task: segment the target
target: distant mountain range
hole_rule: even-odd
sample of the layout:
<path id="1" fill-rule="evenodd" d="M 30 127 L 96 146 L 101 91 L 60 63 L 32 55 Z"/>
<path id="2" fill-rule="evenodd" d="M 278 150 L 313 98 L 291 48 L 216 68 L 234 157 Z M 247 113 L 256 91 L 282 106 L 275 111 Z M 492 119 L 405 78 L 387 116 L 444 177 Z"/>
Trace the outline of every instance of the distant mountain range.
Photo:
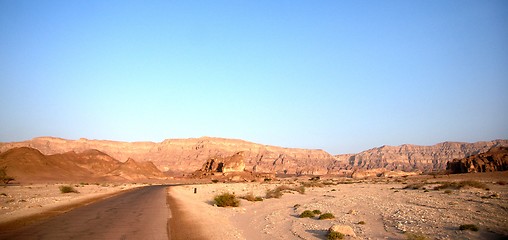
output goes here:
<path id="1" fill-rule="evenodd" d="M 229 157 L 241 151 L 245 159 L 245 170 L 262 173 L 266 172 L 284 174 L 335 174 L 356 169 L 373 169 L 382 168 L 390 170 L 415 171 L 413 170 L 428 171 L 445 170 L 448 161 L 455 159 L 467 157 L 471 155 L 485 152 L 495 146 L 508 146 L 508 140 L 497 140 L 471 143 L 451 142 L 445 142 L 430 146 L 405 145 L 397 146 L 384 146 L 368 150 L 355 154 L 332 155 L 322 150 L 310 149 L 285 148 L 265 145 L 234 139 L 214 138 L 208 137 L 185 139 L 168 139 L 162 142 L 126 142 L 82 139 L 76 140 L 71 140 L 49 137 L 40 137 L 28 141 L 5 143 L 0 143 L 0 152 L 4 152 L 17 147 L 28 147 L 36 149 L 46 155 L 67 153 L 72 151 L 76 154 L 85 153 L 89 150 L 94 149 L 122 162 L 132 159 L 139 163 L 152 162 L 160 170 L 172 175 L 180 175 L 190 173 L 201 168 L 203 164 L 211 157 Z"/>

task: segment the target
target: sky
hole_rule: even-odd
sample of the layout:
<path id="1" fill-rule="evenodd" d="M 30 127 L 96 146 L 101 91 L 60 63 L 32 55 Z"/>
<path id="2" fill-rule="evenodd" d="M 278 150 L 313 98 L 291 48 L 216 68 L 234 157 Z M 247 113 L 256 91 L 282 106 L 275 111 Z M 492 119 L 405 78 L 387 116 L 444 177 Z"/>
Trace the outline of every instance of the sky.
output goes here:
<path id="1" fill-rule="evenodd" d="M 295 148 L 323 149 L 331 154 L 354 153 L 384 145 L 416 144 L 431 145 L 445 141 L 470 142 L 508 138 L 508 2 L 503 0 L 328 1 L 286 1 L 280 0 L 232 1 L 138 1 L 72 1 L 0 0 L 0 142 L 21 141 L 41 136 L 50 136 L 72 139 L 86 138 L 125 141 L 162 141 L 169 138 L 194 138 L 204 136 L 241 139 L 263 144 Z"/>

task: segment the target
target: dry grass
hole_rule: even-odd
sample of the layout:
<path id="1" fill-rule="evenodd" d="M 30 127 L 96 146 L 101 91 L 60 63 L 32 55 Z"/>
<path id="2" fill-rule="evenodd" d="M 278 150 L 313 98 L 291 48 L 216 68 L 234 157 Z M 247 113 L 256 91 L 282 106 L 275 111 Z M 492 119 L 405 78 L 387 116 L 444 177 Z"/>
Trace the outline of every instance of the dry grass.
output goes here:
<path id="1" fill-rule="evenodd" d="M 451 182 L 445 182 L 434 188 L 435 190 L 448 189 L 461 189 L 467 187 L 477 188 L 482 189 L 488 190 L 488 189 L 487 185 L 481 182 L 469 180 L 470 181 Z"/>
<path id="2" fill-rule="evenodd" d="M 219 195 L 214 198 L 214 203 L 219 207 L 238 207 L 240 203 L 240 202 L 236 197 L 234 194 L 226 193 L 222 193 L 224 194 Z"/>
<path id="3" fill-rule="evenodd" d="M 263 201 L 263 198 L 254 196 L 255 195 L 251 192 L 246 195 L 239 198 L 241 198 L 246 200 L 249 201 L 253 202 L 258 201 Z"/>
<path id="4" fill-rule="evenodd" d="M 282 197 L 284 192 L 290 192 L 294 191 L 300 193 L 300 194 L 304 194 L 305 192 L 305 188 L 304 186 L 296 187 L 291 187 L 287 185 L 283 185 L 271 190 L 267 190 L 266 194 L 266 198 L 278 198 Z"/>

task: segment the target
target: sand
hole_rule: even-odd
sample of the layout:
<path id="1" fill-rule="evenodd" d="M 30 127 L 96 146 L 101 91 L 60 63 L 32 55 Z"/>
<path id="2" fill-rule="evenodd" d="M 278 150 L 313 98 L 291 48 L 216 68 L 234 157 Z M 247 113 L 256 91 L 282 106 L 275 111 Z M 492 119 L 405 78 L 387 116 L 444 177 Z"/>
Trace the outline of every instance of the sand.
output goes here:
<path id="1" fill-rule="evenodd" d="M 460 181 L 459 176 L 426 177 L 391 179 L 382 178 L 358 181 L 340 179 L 319 181 L 328 184 L 321 187 L 307 187 L 305 193 L 288 192 L 278 199 L 266 199 L 261 202 L 250 202 L 242 199 L 239 207 L 222 208 L 212 205 L 214 196 L 226 192 L 233 193 L 239 197 L 252 192 L 255 196 L 265 196 L 266 191 L 282 185 L 300 186 L 301 179 L 296 182 L 292 180 L 263 184 L 257 183 L 226 183 L 171 187 L 169 193 L 178 202 L 182 212 L 198 226 L 186 233 L 192 235 L 193 230 L 199 237 L 194 239 L 326 239 L 327 230 L 334 224 L 346 225 L 352 227 L 358 239 L 407 239 L 410 233 L 430 239 L 496 239 L 508 236 L 508 185 L 500 185 L 496 177 L 479 180 L 487 184 L 489 190 L 468 187 L 457 190 L 432 190 L 441 181 Z M 316 218 L 298 218 L 304 210 L 318 210 L 331 213 L 336 217 L 331 220 L 320 220 Z M 461 224 L 474 224 L 481 228 L 479 232 L 458 230 Z M 421 189 L 403 189 L 410 183 L 422 183 L 428 181 Z M 498 179 L 507 179 L 505 175 L 496 175 Z M 198 191 L 194 195 L 194 187 Z"/>

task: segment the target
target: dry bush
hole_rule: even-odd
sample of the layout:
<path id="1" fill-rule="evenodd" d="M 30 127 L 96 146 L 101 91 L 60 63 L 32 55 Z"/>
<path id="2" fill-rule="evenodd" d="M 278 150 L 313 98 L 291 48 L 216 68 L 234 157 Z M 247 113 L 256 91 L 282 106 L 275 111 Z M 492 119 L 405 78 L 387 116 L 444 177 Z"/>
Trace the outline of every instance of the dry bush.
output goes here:
<path id="1" fill-rule="evenodd" d="M 254 202 L 257 201 L 263 201 L 263 198 L 254 196 L 255 195 L 251 192 L 246 195 L 242 197 L 239 197 L 248 201 Z"/>
<path id="2" fill-rule="evenodd" d="M 435 190 L 448 189 L 461 189 L 465 187 L 471 187 L 476 188 L 483 189 L 487 190 L 488 189 L 487 185 L 481 182 L 468 180 L 470 181 L 451 182 L 445 182 L 434 188 Z"/>
<path id="3" fill-rule="evenodd" d="M 315 217 L 315 214 L 312 212 L 314 211 L 306 210 L 300 214 L 299 217 L 302 218 L 311 218 Z"/>
<path id="4" fill-rule="evenodd" d="M 71 186 L 67 185 L 61 185 L 63 186 L 59 186 L 59 189 L 61 193 L 78 193 L 78 191 Z"/>
<path id="5" fill-rule="evenodd" d="M 422 189 L 425 185 L 425 183 L 414 183 L 406 185 L 403 189 L 411 189 L 415 190 Z"/>
<path id="6" fill-rule="evenodd" d="M 329 219 L 333 219 L 336 217 L 331 213 L 323 213 L 325 214 L 321 214 L 318 219 L 320 220 Z"/>
<path id="7" fill-rule="evenodd" d="M 405 235 L 406 235 L 406 239 L 409 240 L 425 240 L 429 239 L 424 235 L 419 233 L 414 233 L 406 232 Z"/>
<path id="8" fill-rule="evenodd" d="M 301 183 L 303 187 L 323 187 L 326 185 L 320 182 L 314 181 L 312 182 L 303 182 Z"/>
<path id="9" fill-rule="evenodd" d="M 238 207 L 240 203 L 240 202 L 236 197 L 234 194 L 227 193 L 223 193 L 223 194 L 216 196 L 214 199 L 215 204 L 219 207 Z"/>
<path id="10" fill-rule="evenodd" d="M 460 225 L 459 228 L 460 230 L 464 230 L 479 231 L 479 227 L 473 224 L 462 224 L 464 225 Z"/>
<path id="11" fill-rule="evenodd" d="M 335 240 L 344 239 L 345 236 L 342 233 L 333 231 L 329 231 L 329 233 L 327 235 L 327 239 L 330 240 Z"/>
<path id="12" fill-rule="evenodd" d="M 283 185 L 271 190 L 267 190 L 266 194 L 266 198 L 281 198 L 284 192 L 289 192 L 294 191 L 304 195 L 305 191 L 305 187 L 302 186 L 298 187 L 291 187 L 287 185 Z"/>

